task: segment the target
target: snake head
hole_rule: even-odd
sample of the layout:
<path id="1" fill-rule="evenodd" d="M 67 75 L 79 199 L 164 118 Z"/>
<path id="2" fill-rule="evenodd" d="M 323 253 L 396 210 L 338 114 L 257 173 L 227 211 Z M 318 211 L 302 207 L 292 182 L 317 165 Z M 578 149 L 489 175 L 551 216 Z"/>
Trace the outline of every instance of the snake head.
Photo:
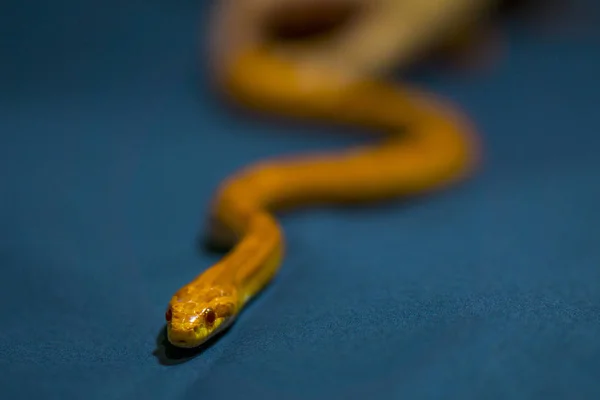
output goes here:
<path id="1" fill-rule="evenodd" d="M 176 347 L 187 348 L 193 348 L 199 346 L 231 325 L 235 318 L 238 308 L 235 294 L 216 287 L 204 289 L 189 287 L 175 294 L 169 304 L 165 316 L 167 323 L 167 336 L 170 343 Z"/>

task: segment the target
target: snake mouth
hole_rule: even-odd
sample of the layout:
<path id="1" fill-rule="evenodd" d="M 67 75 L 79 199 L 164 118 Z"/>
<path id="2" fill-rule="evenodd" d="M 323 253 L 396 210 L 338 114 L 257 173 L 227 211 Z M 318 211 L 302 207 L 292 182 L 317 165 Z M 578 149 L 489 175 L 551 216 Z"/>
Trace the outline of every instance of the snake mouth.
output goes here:
<path id="1" fill-rule="evenodd" d="M 167 339 L 173 346 L 186 349 L 193 349 L 205 345 L 210 341 L 221 334 L 231 326 L 236 318 L 230 317 L 224 319 L 217 327 L 209 331 L 206 327 L 199 327 L 183 332 L 174 331 L 170 323 L 167 326 Z"/>
<path id="2" fill-rule="evenodd" d="M 182 332 L 174 330 L 169 324 L 167 327 L 167 338 L 170 343 L 174 346 L 180 348 L 186 349 L 190 349 L 198 347 L 204 343 L 208 338 L 200 334 L 198 330 L 187 330 Z"/>
<path id="3" fill-rule="evenodd" d="M 302 43 L 316 41 L 323 41 L 334 37 L 355 21 L 362 14 L 364 2 L 353 0 L 307 0 L 301 1 L 282 2 L 272 8 L 266 17 L 264 27 L 265 36 L 273 43 Z"/>

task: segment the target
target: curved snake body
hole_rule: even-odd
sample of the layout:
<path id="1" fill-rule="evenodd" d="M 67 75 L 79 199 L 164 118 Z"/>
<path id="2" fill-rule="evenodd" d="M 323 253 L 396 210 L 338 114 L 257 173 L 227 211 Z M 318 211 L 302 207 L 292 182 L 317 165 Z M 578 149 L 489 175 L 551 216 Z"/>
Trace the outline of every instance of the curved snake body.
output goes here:
<path id="1" fill-rule="evenodd" d="M 168 340 L 177 347 L 197 347 L 231 324 L 247 303 L 271 281 L 281 264 L 285 247 L 284 234 L 274 215 L 276 211 L 317 203 L 354 203 L 390 199 L 440 189 L 463 179 L 473 170 L 478 160 L 479 151 L 471 125 L 458 111 L 423 92 L 381 81 L 345 82 L 342 77 L 321 71 L 307 71 L 270 55 L 266 50 L 256 49 L 246 53 L 233 63 L 227 74 L 227 88 L 235 98 L 255 108 L 287 115 L 362 126 L 387 134 L 376 145 L 351 148 L 343 152 L 305 155 L 264 161 L 245 168 L 224 181 L 213 201 L 210 218 L 209 235 L 214 243 L 232 248 L 223 258 L 173 294 L 166 313 Z"/>

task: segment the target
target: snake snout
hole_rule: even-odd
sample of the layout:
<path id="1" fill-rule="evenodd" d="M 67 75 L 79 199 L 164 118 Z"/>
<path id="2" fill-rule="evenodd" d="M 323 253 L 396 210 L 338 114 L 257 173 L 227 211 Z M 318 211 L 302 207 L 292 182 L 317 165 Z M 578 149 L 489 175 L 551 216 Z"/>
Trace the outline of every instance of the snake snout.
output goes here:
<path id="1" fill-rule="evenodd" d="M 178 327 L 171 327 L 167 332 L 168 341 L 173 345 L 177 347 L 184 348 L 192 348 L 198 346 L 198 343 L 203 340 L 202 335 L 201 327 L 193 327 L 195 328 L 188 327 L 184 328 Z"/>
<path id="2" fill-rule="evenodd" d="M 174 345 L 181 348 L 192 348 L 197 346 L 198 344 L 196 338 L 192 336 L 176 336 L 178 337 L 173 337 L 169 338 L 169 341 Z"/>

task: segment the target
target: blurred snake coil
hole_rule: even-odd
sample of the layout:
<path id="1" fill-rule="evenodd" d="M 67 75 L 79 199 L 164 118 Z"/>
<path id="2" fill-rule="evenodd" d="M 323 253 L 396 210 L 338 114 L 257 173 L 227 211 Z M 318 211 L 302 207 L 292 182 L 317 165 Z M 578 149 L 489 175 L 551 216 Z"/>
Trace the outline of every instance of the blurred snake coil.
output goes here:
<path id="1" fill-rule="evenodd" d="M 243 54 L 228 67 L 225 88 L 236 100 L 255 109 L 293 117 L 363 127 L 370 131 L 383 133 L 381 140 L 371 145 L 362 145 L 338 152 L 291 156 L 261 161 L 242 169 L 223 182 L 212 202 L 207 233 L 213 244 L 229 249 L 222 259 L 179 289 L 171 298 L 165 315 L 168 341 L 178 348 L 196 348 L 231 325 L 250 300 L 271 282 L 281 265 L 285 248 L 284 235 L 274 213 L 297 207 L 320 204 L 361 203 L 388 200 L 440 190 L 467 178 L 476 170 L 480 159 L 480 146 L 472 124 L 460 111 L 430 94 L 413 88 L 375 79 L 366 81 L 344 81 L 340 76 L 320 70 L 309 71 L 270 54 L 266 49 L 257 48 Z"/>

